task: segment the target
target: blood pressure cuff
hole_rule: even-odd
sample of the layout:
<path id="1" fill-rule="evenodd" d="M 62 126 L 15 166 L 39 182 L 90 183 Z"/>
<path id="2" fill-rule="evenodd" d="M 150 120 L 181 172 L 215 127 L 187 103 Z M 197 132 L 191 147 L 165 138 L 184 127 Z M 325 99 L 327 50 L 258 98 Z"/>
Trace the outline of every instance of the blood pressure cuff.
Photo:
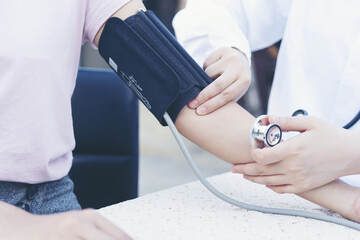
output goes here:
<path id="1" fill-rule="evenodd" d="M 99 44 L 99 51 L 101 55 L 110 66 L 138 97 L 164 127 L 166 123 L 163 117 L 164 113 L 168 112 L 173 121 L 175 121 L 181 109 L 212 81 L 207 75 L 181 46 L 155 15 L 150 11 L 145 12 L 141 10 L 137 14 L 130 17 L 124 21 L 118 18 L 110 18 L 105 25 Z"/>

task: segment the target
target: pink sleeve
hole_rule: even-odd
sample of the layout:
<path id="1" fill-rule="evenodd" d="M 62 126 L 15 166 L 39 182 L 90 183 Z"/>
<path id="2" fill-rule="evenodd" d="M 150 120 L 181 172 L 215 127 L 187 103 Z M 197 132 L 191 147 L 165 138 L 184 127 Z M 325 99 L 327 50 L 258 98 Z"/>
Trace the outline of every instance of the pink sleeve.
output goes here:
<path id="1" fill-rule="evenodd" d="M 92 43 L 98 31 L 101 27 L 107 20 L 107 19 L 128 2 L 131 0 L 87 0 L 87 5 L 86 7 L 85 20 L 83 38 L 83 42 L 88 42 L 95 48 L 97 47 Z"/>

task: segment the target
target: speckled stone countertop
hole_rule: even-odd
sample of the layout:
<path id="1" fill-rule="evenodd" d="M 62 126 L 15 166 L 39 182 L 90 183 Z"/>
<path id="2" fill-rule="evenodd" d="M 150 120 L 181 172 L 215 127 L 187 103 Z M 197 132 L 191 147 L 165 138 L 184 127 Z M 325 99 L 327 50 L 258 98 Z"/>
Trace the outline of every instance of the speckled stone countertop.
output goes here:
<path id="1" fill-rule="evenodd" d="M 238 208 L 230 205 L 217 198 L 198 182 L 194 182 L 140 197 L 136 199 L 107 207 L 99 210 L 100 213 L 118 225 L 135 239 L 215 239 L 305 239 L 342 239 L 360 239 L 360 232 L 334 224 L 298 217 L 281 216 L 261 213 Z M 241 175 L 226 173 L 208 179 L 217 189 L 231 197 L 244 202 L 268 207 L 294 209 L 310 211 L 325 214 L 335 214 L 312 203 L 290 194 L 280 195 L 275 193 L 263 186 L 252 183 L 243 179 Z"/>

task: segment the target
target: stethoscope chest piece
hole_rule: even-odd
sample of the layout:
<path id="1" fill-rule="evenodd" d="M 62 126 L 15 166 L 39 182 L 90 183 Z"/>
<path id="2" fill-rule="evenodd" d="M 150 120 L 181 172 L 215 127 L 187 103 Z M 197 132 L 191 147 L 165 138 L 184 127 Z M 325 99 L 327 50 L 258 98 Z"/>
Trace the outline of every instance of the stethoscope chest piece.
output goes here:
<path id="1" fill-rule="evenodd" d="M 276 145 L 281 142 L 282 136 L 282 131 L 279 125 L 275 124 L 269 124 L 268 117 L 269 116 L 263 115 L 257 118 L 254 123 L 251 130 L 250 137 L 250 142 L 253 148 L 262 148 L 266 146 L 271 147 L 275 146 Z"/>

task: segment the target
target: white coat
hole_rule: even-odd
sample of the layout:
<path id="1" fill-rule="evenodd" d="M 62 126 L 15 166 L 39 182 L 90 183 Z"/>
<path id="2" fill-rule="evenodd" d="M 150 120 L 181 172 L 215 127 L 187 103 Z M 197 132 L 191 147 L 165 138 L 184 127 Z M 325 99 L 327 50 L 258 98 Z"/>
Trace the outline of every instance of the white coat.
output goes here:
<path id="1" fill-rule="evenodd" d="M 201 66 L 208 55 L 217 48 L 224 46 L 236 47 L 242 51 L 250 58 L 251 51 L 262 49 L 282 39 L 282 42 L 278 57 L 274 80 L 269 101 L 269 114 L 284 116 L 289 116 L 297 109 L 306 109 L 310 114 L 342 126 L 349 122 L 360 111 L 360 1 L 356 0 L 215 0 L 188 0 L 186 8 L 178 13 L 174 19 L 173 24 L 179 41 Z M 360 121 L 351 129 L 360 131 Z M 360 185 L 360 176 L 356 175 L 356 185 Z"/>

